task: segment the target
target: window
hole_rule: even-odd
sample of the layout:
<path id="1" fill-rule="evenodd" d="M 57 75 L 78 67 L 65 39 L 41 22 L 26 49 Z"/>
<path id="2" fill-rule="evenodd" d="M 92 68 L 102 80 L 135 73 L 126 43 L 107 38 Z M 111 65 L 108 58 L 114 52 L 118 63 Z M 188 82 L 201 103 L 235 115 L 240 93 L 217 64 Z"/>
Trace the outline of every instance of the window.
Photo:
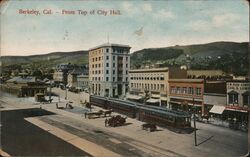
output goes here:
<path id="1" fill-rule="evenodd" d="M 164 90 L 164 84 L 161 84 L 161 90 Z"/>
<path id="2" fill-rule="evenodd" d="M 196 95 L 201 95 L 201 88 L 196 88 Z"/>
<path id="3" fill-rule="evenodd" d="M 99 57 L 99 62 L 101 59 L 101 57 Z"/>
<path id="4" fill-rule="evenodd" d="M 126 77 L 126 82 L 128 82 L 128 77 Z"/>
<path id="5" fill-rule="evenodd" d="M 175 93 L 176 91 L 175 87 L 173 86 L 171 86 L 171 93 Z"/>
<path id="6" fill-rule="evenodd" d="M 109 74 L 109 70 L 106 70 L 106 74 Z"/>
<path id="7" fill-rule="evenodd" d="M 128 71 L 126 69 L 126 74 L 128 74 Z"/>
<path id="8" fill-rule="evenodd" d="M 177 87 L 176 93 L 178 93 L 179 95 L 180 91 L 180 87 Z"/>
<path id="9" fill-rule="evenodd" d="M 128 57 L 126 57 L 126 61 L 128 61 Z"/>
<path id="10" fill-rule="evenodd" d="M 164 80 L 164 77 L 162 76 L 161 75 L 160 80 Z"/>
<path id="11" fill-rule="evenodd" d="M 128 64 L 126 64 L 126 68 L 128 68 Z"/>
<path id="12" fill-rule="evenodd" d="M 115 63 L 113 63 L 113 67 L 115 67 Z"/>
<path id="13" fill-rule="evenodd" d="M 92 62 L 94 62 L 95 61 L 93 57 Z"/>
<path id="14" fill-rule="evenodd" d="M 109 56 L 106 56 L 106 60 L 109 60 Z"/>
<path id="15" fill-rule="evenodd" d="M 229 94 L 229 104 L 234 104 L 232 105 L 238 104 L 238 94 L 234 93 L 233 94 Z"/>
<path id="16" fill-rule="evenodd" d="M 113 82 L 115 82 L 115 77 L 113 77 Z"/>
<path id="17" fill-rule="evenodd" d="M 113 60 L 115 61 L 115 56 L 113 56 Z"/>
<path id="18" fill-rule="evenodd" d="M 109 67 L 109 63 L 106 63 L 106 67 Z"/>
<path id="19" fill-rule="evenodd" d="M 243 96 L 243 105 L 246 106 L 244 105 L 249 106 L 250 104 L 250 95 L 246 94 L 244 95 Z"/>
<path id="20" fill-rule="evenodd" d="M 115 70 L 113 70 L 113 74 L 115 74 Z"/>
<path id="21" fill-rule="evenodd" d="M 106 81 L 109 81 L 109 77 L 106 77 Z"/>
<path id="22" fill-rule="evenodd" d="M 185 87 L 183 87 L 183 93 L 186 94 L 187 94 L 187 88 Z"/>
<path id="23" fill-rule="evenodd" d="M 96 62 L 98 60 L 97 56 L 96 58 Z"/>
<path id="24" fill-rule="evenodd" d="M 106 50 L 107 54 L 109 51 L 108 47 Z"/>
<path id="25" fill-rule="evenodd" d="M 193 94 L 193 88 L 192 87 L 188 87 L 188 94 Z"/>

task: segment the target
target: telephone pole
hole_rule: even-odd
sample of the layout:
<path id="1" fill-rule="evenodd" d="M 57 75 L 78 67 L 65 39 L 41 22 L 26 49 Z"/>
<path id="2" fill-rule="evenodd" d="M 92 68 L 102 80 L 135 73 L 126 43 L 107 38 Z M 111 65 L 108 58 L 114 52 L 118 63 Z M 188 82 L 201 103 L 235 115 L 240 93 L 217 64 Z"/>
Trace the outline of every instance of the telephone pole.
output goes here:
<path id="1" fill-rule="evenodd" d="M 192 89 L 192 93 L 193 107 L 193 111 L 194 125 L 194 136 L 195 146 L 197 146 L 197 142 L 196 129 L 196 109 L 194 101 L 194 88 Z"/>

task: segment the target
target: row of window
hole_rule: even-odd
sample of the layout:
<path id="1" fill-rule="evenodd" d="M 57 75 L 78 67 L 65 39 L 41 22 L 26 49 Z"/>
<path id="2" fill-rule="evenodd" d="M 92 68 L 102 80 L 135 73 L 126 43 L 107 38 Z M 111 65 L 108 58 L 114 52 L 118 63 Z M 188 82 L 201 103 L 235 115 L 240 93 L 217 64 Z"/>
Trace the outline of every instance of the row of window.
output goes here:
<path id="1" fill-rule="evenodd" d="M 197 95 L 201 95 L 202 91 L 201 92 L 201 88 L 187 87 L 180 87 L 176 86 L 178 87 L 172 86 L 170 88 L 170 92 L 173 94 L 192 94 L 190 95 L 194 94 Z"/>
<path id="2" fill-rule="evenodd" d="M 92 68 L 97 68 L 100 67 L 98 68 L 103 67 L 103 62 L 102 64 L 100 63 L 98 64 L 92 64 Z M 123 64 L 118 64 L 118 67 L 123 67 Z M 106 63 L 106 67 L 109 67 L 109 63 Z M 115 64 L 116 63 L 113 63 L 113 67 L 116 67 Z M 128 68 L 128 64 L 126 64 L 126 68 Z"/>
<path id="3" fill-rule="evenodd" d="M 228 96 L 228 100 L 229 104 L 238 105 L 239 103 L 239 98 L 238 94 L 229 94 Z M 243 95 L 243 105 L 250 106 L 250 96 L 248 95 Z"/>
<path id="4" fill-rule="evenodd" d="M 104 77 L 92 77 L 92 81 L 104 81 L 103 78 Z M 122 81 L 122 77 L 117 77 L 117 81 Z M 107 82 L 111 80 L 109 78 L 111 77 L 106 77 L 106 80 Z M 116 81 L 116 77 L 113 77 L 113 80 L 111 81 L 115 82 Z M 128 82 L 128 77 L 127 78 L 126 76 L 125 81 Z"/>
<path id="5" fill-rule="evenodd" d="M 92 62 L 99 61 L 103 60 L 103 55 L 102 57 L 100 56 L 98 57 L 96 57 L 92 58 Z M 113 56 L 113 61 L 117 60 L 116 59 L 116 56 Z M 129 58 L 127 56 L 125 59 L 127 63 Z M 109 56 L 106 56 L 106 60 L 109 60 Z M 122 58 L 121 57 L 121 59 L 122 59 Z"/>
<path id="6" fill-rule="evenodd" d="M 164 80 L 164 77 L 132 77 L 129 79 L 134 80 Z"/>
<path id="7" fill-rule="evenodd" d="M 94 70 L 96 71 L 92 71 L 92 74 L 103 74 L 103 70 Z M 106 74 L 109 74 L 109 70 L 106 70 Z M 122 71 L 118 71 L 118 74 L 122 74 Z M 113 74 L 116 74 L 115 70 L 113 70 Z M 125 72 L 128 76 L 128 70 L 127 70 Z"/>
<path id="8" fill-rule="evenodd" d="M 145 89 L 154 90 L 164 90 L 165 86 L 164 84 L 154 84 L 144 83 L 146 84 L 142 83 L 131 83 L 131 88 Z"/>
<path id="9" fill-rule="evenodd" d="M 231 86 L 227 87 L 227 89 L 234 90 L 250 90 L 250 87 L 247 86 L 243 87 L 245 86 L 241 87 L 243 86 L 240 87 Z"/>

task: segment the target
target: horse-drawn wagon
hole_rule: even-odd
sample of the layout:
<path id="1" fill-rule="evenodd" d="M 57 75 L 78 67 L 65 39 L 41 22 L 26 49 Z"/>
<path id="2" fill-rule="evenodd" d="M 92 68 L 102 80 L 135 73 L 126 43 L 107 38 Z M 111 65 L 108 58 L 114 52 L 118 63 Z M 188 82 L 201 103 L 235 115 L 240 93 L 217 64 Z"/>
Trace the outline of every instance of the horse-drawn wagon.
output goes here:
<path id="1" fill-rule="evenodd" d="M 119 115 L 115 116 L 113 116 L 107 120 L 108 127 L 109 126 L 113 127 L 120 126 L 124 125 L 126 121 L 126 117 L 123 117 Z"/>

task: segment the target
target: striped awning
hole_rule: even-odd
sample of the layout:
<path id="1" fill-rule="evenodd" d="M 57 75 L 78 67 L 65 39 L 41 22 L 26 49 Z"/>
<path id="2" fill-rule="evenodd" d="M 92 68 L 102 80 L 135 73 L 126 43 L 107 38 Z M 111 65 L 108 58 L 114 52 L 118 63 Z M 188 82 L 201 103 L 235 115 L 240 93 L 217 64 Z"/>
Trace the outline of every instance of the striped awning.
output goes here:
<path id="1" fill-rule="evenodd" d="M 218 114 L 222 114 L 225 109 L 225 107 L 223 106 L 218 106 L 214 105 L 209 112 L 212 113 Z"/>

